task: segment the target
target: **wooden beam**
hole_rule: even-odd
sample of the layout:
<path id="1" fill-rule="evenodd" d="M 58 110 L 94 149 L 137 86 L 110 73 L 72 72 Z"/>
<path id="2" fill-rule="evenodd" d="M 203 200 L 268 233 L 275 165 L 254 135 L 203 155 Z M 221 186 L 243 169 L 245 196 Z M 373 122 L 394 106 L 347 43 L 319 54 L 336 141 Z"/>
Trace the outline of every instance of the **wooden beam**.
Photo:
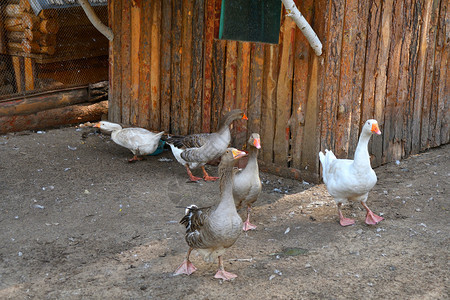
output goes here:
<path id="1" fill-rule="evenodd" d="M 161 52 L 161 129 L 167 132 L 171 132 L 171 101 L 172 97 L 171 82 L 171 55 L 172 51 L 171 46 L 171 38 L 172 16 L 172 0 L 162 1 L 161 45 L 161 48 L 165 50 Z"/>
<path id="2" fill-rule="evenodd" d="M 26 130 L 40 130 L 65 125 L 81 123 L 89 121 L 96 121 L 101 119 L 102 115 L 107 114 L 108 108 L 107 100 L 102 102 L 68 106 L 64 107 L 47 110 L 27 115 L 9 116 L 0 117 L 0 134 L 1 134 Z"/>
<path id="3" fill-rule="evenodd" d="M 181 111 L 182 94 L 181 81 L 182 77 L 181 74 L 182 52 L 183 52 L 182 45 L 182 16 L 183 8 L 182 1 L 172 1 L 172 20 L 171 43 L 172 47 L 171 52 L 171 80 L 172 100 L 170 114 L 172 115 L 171 122 L 171 133 L 176 134 L 180 134 L 182 129 L 181 123 L 181 119 L 183 115 Z"/>
<path id="4" fill-rule="evenodd" d="M 131 83 L 130 88 L 130 124 L 134 125 L 138 125 L 139 111 L 139 88 L 141 80 L 140 79 L 140 64 L 139 66 L 141 52 L 140 49 L 141 39 L 140 41 L 141 33 L 141 22 L 142 4 L 139 2 L 132 2 L 131 10 L 130 25 L 131 34 L 130 59 L 131 57 L 130 66 L 130 79 Z"/>
<path id="5" fill-rule="evenodd" d="M 178 116 L 178 122 L 180 125 L 180 133 L 184 135 L 188 134 L 189 126 L 189 116 L 191 93 L 191 85 L 192 44 L 192 34 L 193 28 L 192 28 L 193 0 L 182 0 L 183 5 L 182 14 L 181 43 L 182 50 L 181 65 L 181 92 L 179 100 L 181 102 L 180 113 Z"/>
<path id="6" fill-rule="evenodd" d="M 247 109 L 249 101 L 249 86 L 250 74 L 251 52 L 251 43 L 247 42 L 238 42 L 238 52 L 237 56 L 238 66 L 237 71 L 236 98 L 235 109 L 241 109 L 247 113 Z M 235 129 L 234 143 L 233 144 L 235 148 L 241 149 L 246 142 L 247 130 L 247 122 L 241 121 L 237 121 L 239 122 L 234 122 L 233 126 Z"/>
<path id="7" fill-rule="evenodd" d="M 211 108 L 212 86 L 212 58 L 214 35 L 215 11 L 215 0 L 206 0 L 205 15 L 205 27 L 204 50 L 204 64 L 203 71 L 204 69 L 203 88 L 202 117 L 202 132 L 209 132 L 212 130 L 211 125 Z"/>
<path id="8" fill-rule="evenodd" d="M 253 43 L 251 49 L 251 56 L 250 87 L 250 94 L 248 106 L 247 136 L 247 141 L 250 134 L 255 133 L 260 133 L 261 125 L 261 109 L 262 101 L 263 79 L 264 57 L 264 46 L 260 43 Z"/>
<path id="9" fill-rule="evenodd" d="M 152 23 L 152 16 L 151 5 L 158 1 L 143 1 L 141 8 L 141 23 L 146 25 L 141 26 L 140 35 L 140 40 L 139 47 L 140 45 L 139 66 L 139 75 L 140 81 L 139 88 L 138 109 L 139 113 L 138 118 L 138 123 L 139 127 L 147 128 L 151 128 L 151 119 L 150 115 L 151 105 L 151 84 L 142 84 L 142 82 L 149 83 L 151 79 L 151 50 L 153 46 L 152 41 L 152 35 L 151 33 L 152 27 L 147 25 Z"/>
<path id="10" fill-rule="evenodd" d="M 32 59 L 30 58 L 25 57 L 24 60 L 24 68 L 25 86 L 25 90 L 28 91 L 34 90 L 35 86 L 34 81 L 35 76 L 34 75 L 34 63 Z"/>
<path id="11" fill-rule="evenodd" d="M 216 131 L 218 128 L 218 124 L 220 119 L 223 114 L 222 110 L 224 98 L 224 87 L 225 73 L 224 69 L 225 65 L 226 49 L 226 40 L 215 40 L 213 44 L 213 50 L 212 73 L 212 86 L 211 109 L 211 131 Z"/>
<path id="12" fill-rule="evenodd" d="M 121 47 L 122 39 L 116 38 L 110 45 L 110 77 L 109 102 L 108 119 L 114 122 L 121 123 L 122 121 L 121 109 L 122 103 L 122 95 L 121 91 L 122 85 L 122 56 Z M 107 4 L 111 7 L 109 8 L 113 32 L 115 36 L 121 36 L 122 32 L 121 22 L 122 14 L 122 1 L 118 0 L 112 0 Z"/>
<path id="13" fill-rule="evenodd" d="M 18 94 L 19 93 L 24 91 L 24 87 L 22 78 L 22 74 L 21 59 L 19 56 L 11 56 L 15 75 L 16 86 Z"/>
<path id="14" fill-rule="evenodd" d="M 154 130 L 160 130 L 161 126 L 160 122 L 161 118 L 161 49 L 161 1 L 151 1 L 151 41 L 150 46 L 151 50 L 150 61 L 150 96 L 151 102 L 149 127 Z M 162 51 L 165 51 L 164 47 Z"/>

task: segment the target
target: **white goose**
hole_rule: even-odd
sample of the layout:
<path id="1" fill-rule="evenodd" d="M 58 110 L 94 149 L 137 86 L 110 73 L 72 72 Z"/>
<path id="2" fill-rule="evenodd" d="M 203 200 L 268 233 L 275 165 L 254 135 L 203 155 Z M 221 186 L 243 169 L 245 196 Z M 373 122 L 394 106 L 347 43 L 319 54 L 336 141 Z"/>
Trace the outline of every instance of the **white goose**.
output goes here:
<path id="1" fill-rule="evenodd" d="M 368 207 L 366 203 L 369 191 L 374 187 L 377 181 L 377 177 L 370 164 L 370 158 L 368 150 L 368 143 L 372 134 L 381 134 L 377 121 L 369 118 L 365 123 L 362 129 L 353 160 L 345 159 L 337 159 L 331 150 L 325 150 L 325 155 L 319 151 L 319 156 L 323 169 L 323 180 L 327 187 L 328 191 L 337 204 L 338 211 L 341 225 L 346 226 L 356 223 L 353 219 L 344 218 L 340 208 L 342 204 L 348 200 L 359 201 L 367 211 L 365 223 L 370 225 L 374 225 L 384 219 L 374 214 Z"/>
<path id="2" fill-rule="evenodd" d="M 129 159 L 129 162 L 133 162 L 137 160 L 143 160 L 142 155 L 147 155 L 153 153 L 157 149 L 159 141 L 161 137 L 164 132 L 154 133 L 146 129 L 142 128 L 123 128 L 119 124 L 106 121 L 102 121 L 95 124 L 94 127 L 96 127 L 111 133 L 111 139 L 117 144 L 130 150 L 134 154 L 133 158 Z"/>

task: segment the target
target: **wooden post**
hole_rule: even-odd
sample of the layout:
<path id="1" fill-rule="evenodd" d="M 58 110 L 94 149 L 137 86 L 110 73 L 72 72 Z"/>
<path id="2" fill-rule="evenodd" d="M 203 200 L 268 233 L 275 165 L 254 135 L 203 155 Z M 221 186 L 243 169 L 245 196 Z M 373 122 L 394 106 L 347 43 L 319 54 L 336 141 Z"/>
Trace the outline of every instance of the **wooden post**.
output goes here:
<path id="1" fill-rule="evenodd" d="M 20 57 L 16 56 L 12 56 L 12 60 L 15 74 L 15 78 L 17 91 L 18 93 L 23 92 L 24 89 L 22 79 L 22 70 L 21 66 Z"/>
<path id="2" fill-rule="evenodd" d="M 34 68 L 34 64 L 32 58 L 26 57 L 24 59 L 24 66 L 25 86 L 25 90 L 27 91 L 34 90 L 35 87 L 34 82 L 34 71 L 33 73 Z"/>

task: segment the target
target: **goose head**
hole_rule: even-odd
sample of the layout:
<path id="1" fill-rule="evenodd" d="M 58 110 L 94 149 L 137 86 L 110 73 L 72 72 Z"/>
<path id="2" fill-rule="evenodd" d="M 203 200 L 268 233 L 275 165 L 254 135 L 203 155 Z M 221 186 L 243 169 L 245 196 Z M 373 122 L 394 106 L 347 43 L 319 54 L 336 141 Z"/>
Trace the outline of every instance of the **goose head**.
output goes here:
<path id="1" fill-rule="evenodd" d="M 260 139 L 260 135 L 257 133 L 252 133 L 249 138 L 248 143 L 248 145 L 255 147 L 257 149 L 261 149 Z"/>
<path id="2" fill-rule="evenodd" d="M 225 126 L 223 125 L 228 126 L 235 120 L 241 119 L 245 120 L 249 120 L 248 119 L 243 110 L 239 109 L 235 109 L 228 112 L 223 116 L 221 120 L 220 127 Z"/>
<path id="3" fill-rule="evenodd" d="M 366 121 L 362 129 L 362 132 L 364 132 L 368 134 L 374 134 L 381 135 L 381 132 L 379 128 L 378 123 L 377 121 L 373 119 L 370 119 Z"/>
<path id="4" fill-rule="evenodd" d="M 106 121 L 100 121 L 94 125 L 94 127 L 99 128 L 103 131 L 110 133 L 117 131 L 122 129 L 122 126 L 118 124 Z"/>
<path id="5" fill-rule="evenodd" d="M 222 155 L 220 165 L 234 165 L 234 162 L 243 157 L 247 155 L 247 153 L 243 151 L 239 150 L 235 148 L 227 148 L 226 152 Z"/>

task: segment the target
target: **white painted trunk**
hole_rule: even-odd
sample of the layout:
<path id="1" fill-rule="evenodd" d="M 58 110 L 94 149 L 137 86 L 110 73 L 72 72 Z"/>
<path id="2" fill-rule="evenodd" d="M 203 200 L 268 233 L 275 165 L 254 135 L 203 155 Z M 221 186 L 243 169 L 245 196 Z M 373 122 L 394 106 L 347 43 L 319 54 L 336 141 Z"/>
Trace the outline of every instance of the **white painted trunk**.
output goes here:
<path id="1" fill-rule="evenodd" d="M 101 22 L 101 21 L 95 13 L 90 4 L 87 0 L 78 0 L 78 2 L 85 12 L 88 18 L 97 30 L 105 36 L 107 37 L 109 41 L 113 41 L 114 35 L 111 29 L 107 26 Z"/>
<path id="2" fill-rule="evenodd" d="M 309 24 L 298 9 L 295 4 L 293 0 L 281 0 L 285 7 L 287 12 L 287 16 L 291 17 L 305 36 L 318 57 L 322 54 L 322 44 L 319 39 L 317 35 Z"/>

